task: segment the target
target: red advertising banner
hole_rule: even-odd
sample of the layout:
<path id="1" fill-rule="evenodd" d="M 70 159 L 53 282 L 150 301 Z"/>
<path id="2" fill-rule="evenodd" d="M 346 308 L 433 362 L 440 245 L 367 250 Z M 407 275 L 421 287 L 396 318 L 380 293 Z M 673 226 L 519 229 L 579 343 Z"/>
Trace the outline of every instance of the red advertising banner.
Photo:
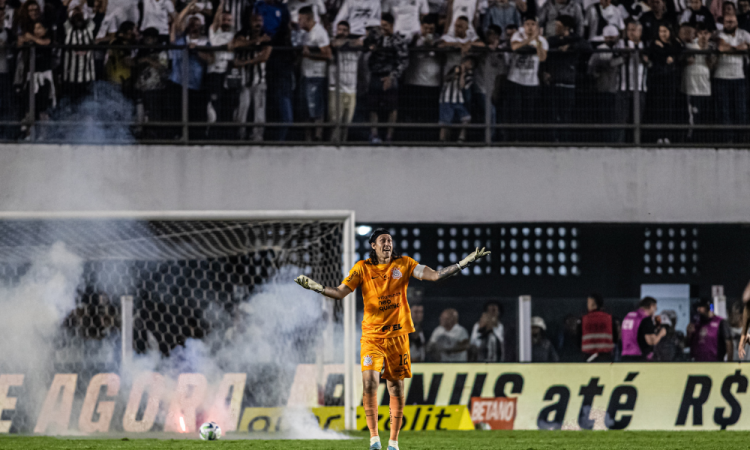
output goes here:
<path id="1" fill-rule="evenodd" d="M 471 402 L 471 417 L 472 421 L 475 425 L 484 424 L 493 430 L 512 430 L 514 427 L 514 422 L 516 415 L 516 398 L 490 398 L 472 397 Z"/>

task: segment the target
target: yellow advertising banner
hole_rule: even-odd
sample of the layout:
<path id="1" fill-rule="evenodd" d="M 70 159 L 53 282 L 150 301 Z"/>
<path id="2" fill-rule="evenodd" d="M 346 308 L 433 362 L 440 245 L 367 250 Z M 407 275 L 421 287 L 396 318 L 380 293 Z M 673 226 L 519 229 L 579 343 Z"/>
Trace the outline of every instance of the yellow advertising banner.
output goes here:
<path id="1" fill-rule="evenodd" d="M 405 406 L 403 412 L 404 421 L 402 426 L 402 430 L 473 430 L 474 426 L 471 420 L 467 406 L 462 405 L 442 406 L 426 406 Z M 285 421 L 294 420 L 296 412 L 285 408 L 255 408 L 249 407 L 244 409 L 237 431 L 242 432 L 276 432 L 285 430 Z M 311 409 L 322 429 L 344 430 L 344 407 L 318 407 Z M 379 406 L 378 411 L 378 419 L 379 429 L 383 431 L 389 431 L 389 406 Z M 358 407 L 357 414 L 357 428 L 361 430 L 367 429 L 363 407 Z"/>
<path id="2" fill-rule="evenodd" d="M 497 397 L 516 398 L 516 409 L 512 429 L 570 429 L 687 430 L 717 430 L 721 429 L 750 430 L 750 396 L 748 392 L 749 366 L 738 363 L 658 363 L 558 364 L 414 364 L 412 368 L 413 378 L 405 380 L 406 405 L 469 405 L 472 397 L 492 398 Z M 378 399 L 380 404 L 387 404 L 385 389 L 381 382 Z M 361 398 L 361 383 L 355 382 L 355 398 Z M 337 370 L 332 369 L 328 376 L 336 376 Z M 291 391 L 303 392 L 298 385 Z"/>

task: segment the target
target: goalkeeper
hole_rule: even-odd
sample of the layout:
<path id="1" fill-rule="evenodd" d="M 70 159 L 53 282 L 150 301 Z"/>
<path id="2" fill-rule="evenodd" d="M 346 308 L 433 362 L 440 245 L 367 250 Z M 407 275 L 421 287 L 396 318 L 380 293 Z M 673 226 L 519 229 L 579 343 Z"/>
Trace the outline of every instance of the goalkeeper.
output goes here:
<path id="1" fill-rule="evenodd" d="M 381 371 L 386 382 L 390 397 L 390 435 L 388 450 L 398 450 L 398 436 L 403 420 L 403 407 L 405 402 L 404 379 L 411 378 L 411 372 L 408 334 L 415 330 L 406 296 L 409 279 L 413 277 L 419 280 L 437 281 L 451 277 L 490 252 L 478 248 L 457 264 L 436 271 L 424 265 L 419 264 L 412 258 L 398 255 L 393 249 L 393 240 L 388 230 L 379 228 L 373 231 L 369 239 L 372 249 L 367 260 L 357 262 L 341 285 L 335 288 L 325 287 L 303 275 L 294 280 L 303 287 L 335 299 L 342 299 L 360 287 L 364 301 L 364 314 L 362 324 L 361 353 L 361 365 L 363 380 L 363 403 L 367 424 L 371 434 L 370 450 L 381 449 L 378 428 L 377 392 Z"/>

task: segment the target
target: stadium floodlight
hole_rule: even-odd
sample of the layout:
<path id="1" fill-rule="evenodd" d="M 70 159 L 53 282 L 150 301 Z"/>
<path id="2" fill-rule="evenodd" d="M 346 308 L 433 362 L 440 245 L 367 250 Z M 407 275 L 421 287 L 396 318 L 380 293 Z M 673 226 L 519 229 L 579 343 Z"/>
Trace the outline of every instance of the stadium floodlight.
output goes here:
<path id="1" fill-rule="evenodd" d="M 346 210 L 316 211 L 161 211 L 63 212 L 0 212 L 0 271 L 7 277 L 21 277 L 32 261 L 56 243 L 61 242 L 84 262 L 83 283 L 96 284 L 97 295 L 106 296 L 109 308 L 121 324 L 118 354 L 123 365 L 128 365 L 135 354 L 157 345 L 163 353 L 188 338 L 202 338 L 202 328 L 218 334 L 228 327 L 226 311 L 232 315 L 250 291 L 286 266 L 292 266 L 328 285 L 338 285 L 354 264 L 355 212 Z M 345 426 L 348 430 L 356 428 L 356 405 L 354 398 L 355 340 L 356 318 L 355 295 L 351 294 L 335 308 L 332 300 L 321 298 L 321 307 L 336 311 L 343 325 Z M 327 314 L 330 320 L 323 333 L 333 333 L 333 314 Z M 330 353 L 320 361 L 336 358 L 331 345 L 322 350 Z M 84 331 L 99 339 L 98 330 Z M 185 311 L 199 311 L 186 318 Z M 326 336 L 323 342 L 333 342 L 332 336 Z M 72 351 L 84 353 L 83 345 Z"/>

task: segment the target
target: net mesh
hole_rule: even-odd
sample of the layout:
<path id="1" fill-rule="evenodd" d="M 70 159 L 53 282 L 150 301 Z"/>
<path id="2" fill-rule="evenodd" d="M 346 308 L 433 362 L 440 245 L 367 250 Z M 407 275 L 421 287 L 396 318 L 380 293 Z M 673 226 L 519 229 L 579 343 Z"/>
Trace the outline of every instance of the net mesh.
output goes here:
<path id="1" fill-rule="evenodd" d="M 134 297 L 134 351 L 143 352 L 156 347 L 165 355 L 189 338 L 202 339 L 210 333 L 225 333 L 241 302 L 283 267 L 296 266 L 305 274 L 327 285 L 338 285 L 341 279 L 343 222 L 310 221 L 186 220 L 162 221 L 99 220 L 15 220 L 0 222 L 0 280 L 7 289 L 18 285 L 35 260 L 42 257 L 55 243 L 63 243 L 67 249 L 84 260 L 83 275 L 78 291 L 75 308 L 63 321 L 55 357 L 59 369 L 75 371 L 114 369 L 119 364 L 120 298 L 127 294 Z M 334 320 L 341 320 L 341 302 L 334 305 Z"/>

